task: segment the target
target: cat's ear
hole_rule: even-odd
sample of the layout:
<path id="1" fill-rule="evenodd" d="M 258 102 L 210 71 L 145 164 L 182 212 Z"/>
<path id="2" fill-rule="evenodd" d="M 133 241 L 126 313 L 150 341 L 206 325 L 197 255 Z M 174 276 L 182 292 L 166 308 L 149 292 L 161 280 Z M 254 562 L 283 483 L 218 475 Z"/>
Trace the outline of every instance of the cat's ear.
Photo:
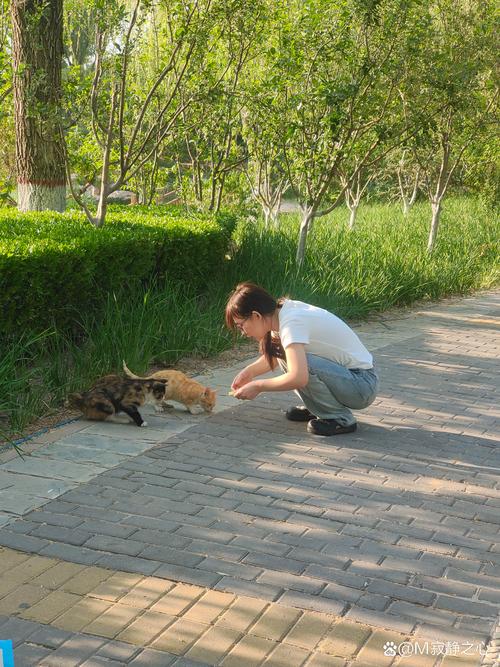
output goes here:
<path id="1" fill-rule="evenodd" d="M 203 396 L 207 398 L 211 395 L 216 393 L 216 391 L 211 389 L 210 387 L 205 387 L 205 389 L 203 393 Z"/>

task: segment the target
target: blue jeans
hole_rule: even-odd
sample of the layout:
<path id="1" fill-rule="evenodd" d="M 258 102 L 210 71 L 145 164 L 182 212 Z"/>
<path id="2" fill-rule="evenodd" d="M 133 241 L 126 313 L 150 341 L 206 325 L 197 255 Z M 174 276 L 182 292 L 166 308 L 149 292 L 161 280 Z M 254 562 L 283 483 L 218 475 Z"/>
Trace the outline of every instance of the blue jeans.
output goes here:
<path id="1" fill-rule="evenodd" d="M 301 399 L 308 410 L 319 418 L 328 419 L 334 419 L 340 424 L 345 426 L 354 424 L 356 420 L 351 409 L 359 410 L 368 407 L 376 397 L 379 382 L 377 374 L 374 369 L 349 369 L 323 357 L 306 353 L 309 375 L 309 382 L 305 387 L 295 391 Z M 278 360 L 280 367 L 286 372 L 286 362 Z"/>

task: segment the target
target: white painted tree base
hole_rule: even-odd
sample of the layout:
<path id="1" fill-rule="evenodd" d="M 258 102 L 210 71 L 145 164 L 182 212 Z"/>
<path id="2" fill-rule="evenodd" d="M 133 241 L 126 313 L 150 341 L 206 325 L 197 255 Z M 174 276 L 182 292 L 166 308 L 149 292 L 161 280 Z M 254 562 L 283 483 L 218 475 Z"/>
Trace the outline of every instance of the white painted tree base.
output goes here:
<path id="1" fill-rule="evenodd" d="M 64 211 L 66 207 L 66 189 L 65 185 L 52 186 L 24 183 L 18 183 L 17 189 L 18 201 L 18 208 L 20 211 L 53 210 L 60 212 Z"/>

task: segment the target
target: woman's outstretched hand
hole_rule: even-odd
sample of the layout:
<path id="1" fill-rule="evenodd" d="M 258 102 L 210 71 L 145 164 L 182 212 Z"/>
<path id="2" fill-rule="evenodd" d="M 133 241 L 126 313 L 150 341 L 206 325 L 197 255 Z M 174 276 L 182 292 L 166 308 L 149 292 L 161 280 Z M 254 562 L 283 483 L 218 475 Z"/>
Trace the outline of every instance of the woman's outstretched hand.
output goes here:
<path id="1" fill-rule="evenodd" d="M 233 396 L 238 399 L 243 400 L 251 400 L 255 398 L 261 391 L 258 385 L 258 382 L 250 381 L 238 389 L 233 391 Z"/>
<path id="2" fill-rule="evenodd" d="M 233 396 L 237 391 L 239 389 L 251 381 L 253 377 L 250 371 L 246 368 L 245 368 L 237 374 L 232 383 L 231 388 L 233 392 Z"/>

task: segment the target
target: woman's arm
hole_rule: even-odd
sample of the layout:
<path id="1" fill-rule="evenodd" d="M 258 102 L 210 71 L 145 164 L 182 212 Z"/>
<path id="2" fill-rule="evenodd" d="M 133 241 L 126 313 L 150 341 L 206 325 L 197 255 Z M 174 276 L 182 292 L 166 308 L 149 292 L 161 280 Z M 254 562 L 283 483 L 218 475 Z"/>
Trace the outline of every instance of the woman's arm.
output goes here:
<path id="1" fill-rule="evenodd" d="M 307 361 L 304 344 L 294 343 L 287 347 L 285 351 L 287 367 L 287 372 L 281 376 L 252 381 L 245 383 L 235 394 L 236 398 L 247 399 L 253 399 L 260 393 L 266 391 L 284 391 L 302 388 L 307 385 L 309 379 Z"/>

